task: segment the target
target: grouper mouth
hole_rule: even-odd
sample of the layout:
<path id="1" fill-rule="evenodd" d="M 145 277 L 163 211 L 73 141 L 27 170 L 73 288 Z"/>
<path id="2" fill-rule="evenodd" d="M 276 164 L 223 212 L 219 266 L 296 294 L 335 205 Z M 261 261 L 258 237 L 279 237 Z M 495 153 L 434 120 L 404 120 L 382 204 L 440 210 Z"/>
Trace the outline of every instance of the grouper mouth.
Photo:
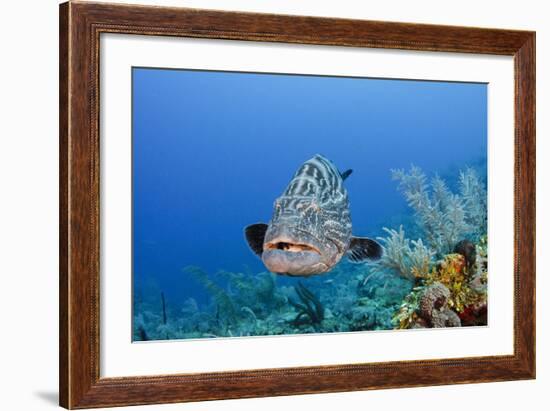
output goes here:
<path id="1" fill-rule="evenodd" d="M 322 258 L 321 251 L 313 245 L 309 244 L 290 241 L 286 239 L 275 239 L 264 244 L 263 248 L 262 259 L 267 268 L 272 272 L 282 274 L 300 276 L 304 276 L 327 271 L 328 267 L 325 263 L 321 262 Z"/>
<path id="2" fill-rule="evenodd" d="M 271 250 L 280 250 L 292 253 L 303 252 L 312 252 L 321 255 L 320 250 L 312 245 L 308 244 L 301 243 L 297 243 L 286 241 L 272 241 L 264 245 L 264 251 Z"/>

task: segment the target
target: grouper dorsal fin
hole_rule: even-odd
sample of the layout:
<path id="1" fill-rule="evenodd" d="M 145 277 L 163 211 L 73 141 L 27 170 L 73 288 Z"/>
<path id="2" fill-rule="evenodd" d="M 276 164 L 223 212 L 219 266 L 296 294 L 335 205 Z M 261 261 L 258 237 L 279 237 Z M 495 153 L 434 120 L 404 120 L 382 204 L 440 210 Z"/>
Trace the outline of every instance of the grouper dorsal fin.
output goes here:
<path id="1" fill-rule="evenodd" d="M 350 176 L 353 171 L 352 169 L 349 169 L 343 172 L 340 172 L 340 173 L 342 180 L 346 180 L 346 178 Z"/>
<path id="2" fill-rule="evenodd" d="M 366 260 L 374 261 L 380 259 L 383 253 L 383 249 L 381 245 L 377 242 L 369 238 L 363 237 L 352 237 L 350 243 L 348 250 L 346 253 L 346 255 L 350 261 L 357 263 L 363 262 Z"/>
<path id="3" fill-rule="evenodd" d="M 245 236 L 248 244 L 251 249 L 257 256 L 261 256 L 263 250 L 263 246 L 266 230 L 267 232 L 268 225 L 263 223 L 258 223 L 250 225 L 245 228 Z"/>

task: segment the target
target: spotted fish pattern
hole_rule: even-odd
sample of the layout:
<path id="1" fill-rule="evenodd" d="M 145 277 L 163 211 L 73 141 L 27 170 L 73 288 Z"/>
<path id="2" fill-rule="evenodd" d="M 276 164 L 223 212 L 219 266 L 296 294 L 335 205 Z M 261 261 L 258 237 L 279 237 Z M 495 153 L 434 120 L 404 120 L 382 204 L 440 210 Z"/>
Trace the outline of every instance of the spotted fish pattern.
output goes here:
<path id="1" fill-rule="evenodd" d="M 373 240 L 366 238 L 353 237 L 348 195 L 343 181 L 351 174 L 352 170 L 341 173 L 331 161 L 318 154 L 300 166 L 284 191 L 275 201 L 272 217 L 269 224 L 258 223 L 247 227 L 245 233 L 249 246 L 263 261 L 267 268 L 276 273 L 292 275 L 308 275 L 319 274 L 330 270 L 346 254 L 353 263 L 380 258 L 382 251 L 381 246 Z"/>

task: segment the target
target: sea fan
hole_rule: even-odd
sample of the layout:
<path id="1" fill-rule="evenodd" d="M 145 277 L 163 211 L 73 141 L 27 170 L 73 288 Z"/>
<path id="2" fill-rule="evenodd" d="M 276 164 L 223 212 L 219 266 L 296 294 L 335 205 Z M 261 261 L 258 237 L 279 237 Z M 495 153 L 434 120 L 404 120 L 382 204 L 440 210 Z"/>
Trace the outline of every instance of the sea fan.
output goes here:
<path id="1" fill-rule="evenodd" d="M 438 175 L 432 179 L 431 188 L 426 182 L 426 176 L 419 167 L 411 166 L 410 172 L 406 172 L 401 169 L 392 171 L 392 178 L 398 181 L 398 189 L 403 193 L 408 204 L 415 212 L 418 219 L 418 223 L 432 249 L 440 257 L 451 252 L 456 243 L 468 235 L 476 237 L 486 232 L 487 204 L 485 188 L 473 169 L 468 168 L 459 175 L 460 194 L 455 194 L 450 191 L 445 183 Z"/>
<path id="2" fill-rule="evenodd" d="M 398 231 L 384 227 L 389 236 L 384 238 L 382 237 L 377 238 L 383 243 L 384 251 L 382 258 L 374 265 L 374 271 L 381 271 L 384 269 L 389 269 L 397 273 L 404 278 L 413 279 L 425 277 L 429 272 L 435 252 L 425 246 L 421 239 L 411 241 L 405 237 L 405 233 L 401 225 Z"/>
<path id="3" fill-rule="evenodd" d="M 217 304 L 218 310 L 218 316 L 223 316 L 226 321 L 226 325 L 237 324 L 237 311 L 230 296 L 219 286 L 210 279 L 207 273 L 200 268 L 195 266 L 188 266 L 183 269 L 184 272 L 192 275 L 194 279 L 202 285 L 211 295 Z"/>
<path id="4" fill-rule="evenodd" d="M 464 207 L 467 211 L 466 218 L 467 223 L 473 228 L 476 233 L 480 236 L 487 232 L 487 194 L 485 186 L 473 168 L 468 168 L 460 173 L 459 182 L 461 196 L 463 200 Z"/>

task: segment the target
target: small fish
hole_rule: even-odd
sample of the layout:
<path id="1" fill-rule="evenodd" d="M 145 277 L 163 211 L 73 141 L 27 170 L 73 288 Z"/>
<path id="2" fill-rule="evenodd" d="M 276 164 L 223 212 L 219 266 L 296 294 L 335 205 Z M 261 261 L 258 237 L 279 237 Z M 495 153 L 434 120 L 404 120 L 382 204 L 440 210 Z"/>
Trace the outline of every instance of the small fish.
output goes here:
<path id="1" fill-rule="evenodd" d="M 347 191 L 342 183 L 351 174 L 352 170 L 340 173 L 331 161 L 318 154 L 300 167 L 281 196 L 276 199 L 270 224 L 259 223 L 247 226 L 245 230 L 245 236 L 249 246 L 255 254 L 259 256 L 268 270 L 275 273 L 296 276 L 307 276 L 324 273 L 332 269 L 345 254 L 351 262 L 362 262 L 366 260 L 376 260 L 381 257 L 383 249 L 377 242 L 371 239 L 352 236 L 352 228 Z"/>

